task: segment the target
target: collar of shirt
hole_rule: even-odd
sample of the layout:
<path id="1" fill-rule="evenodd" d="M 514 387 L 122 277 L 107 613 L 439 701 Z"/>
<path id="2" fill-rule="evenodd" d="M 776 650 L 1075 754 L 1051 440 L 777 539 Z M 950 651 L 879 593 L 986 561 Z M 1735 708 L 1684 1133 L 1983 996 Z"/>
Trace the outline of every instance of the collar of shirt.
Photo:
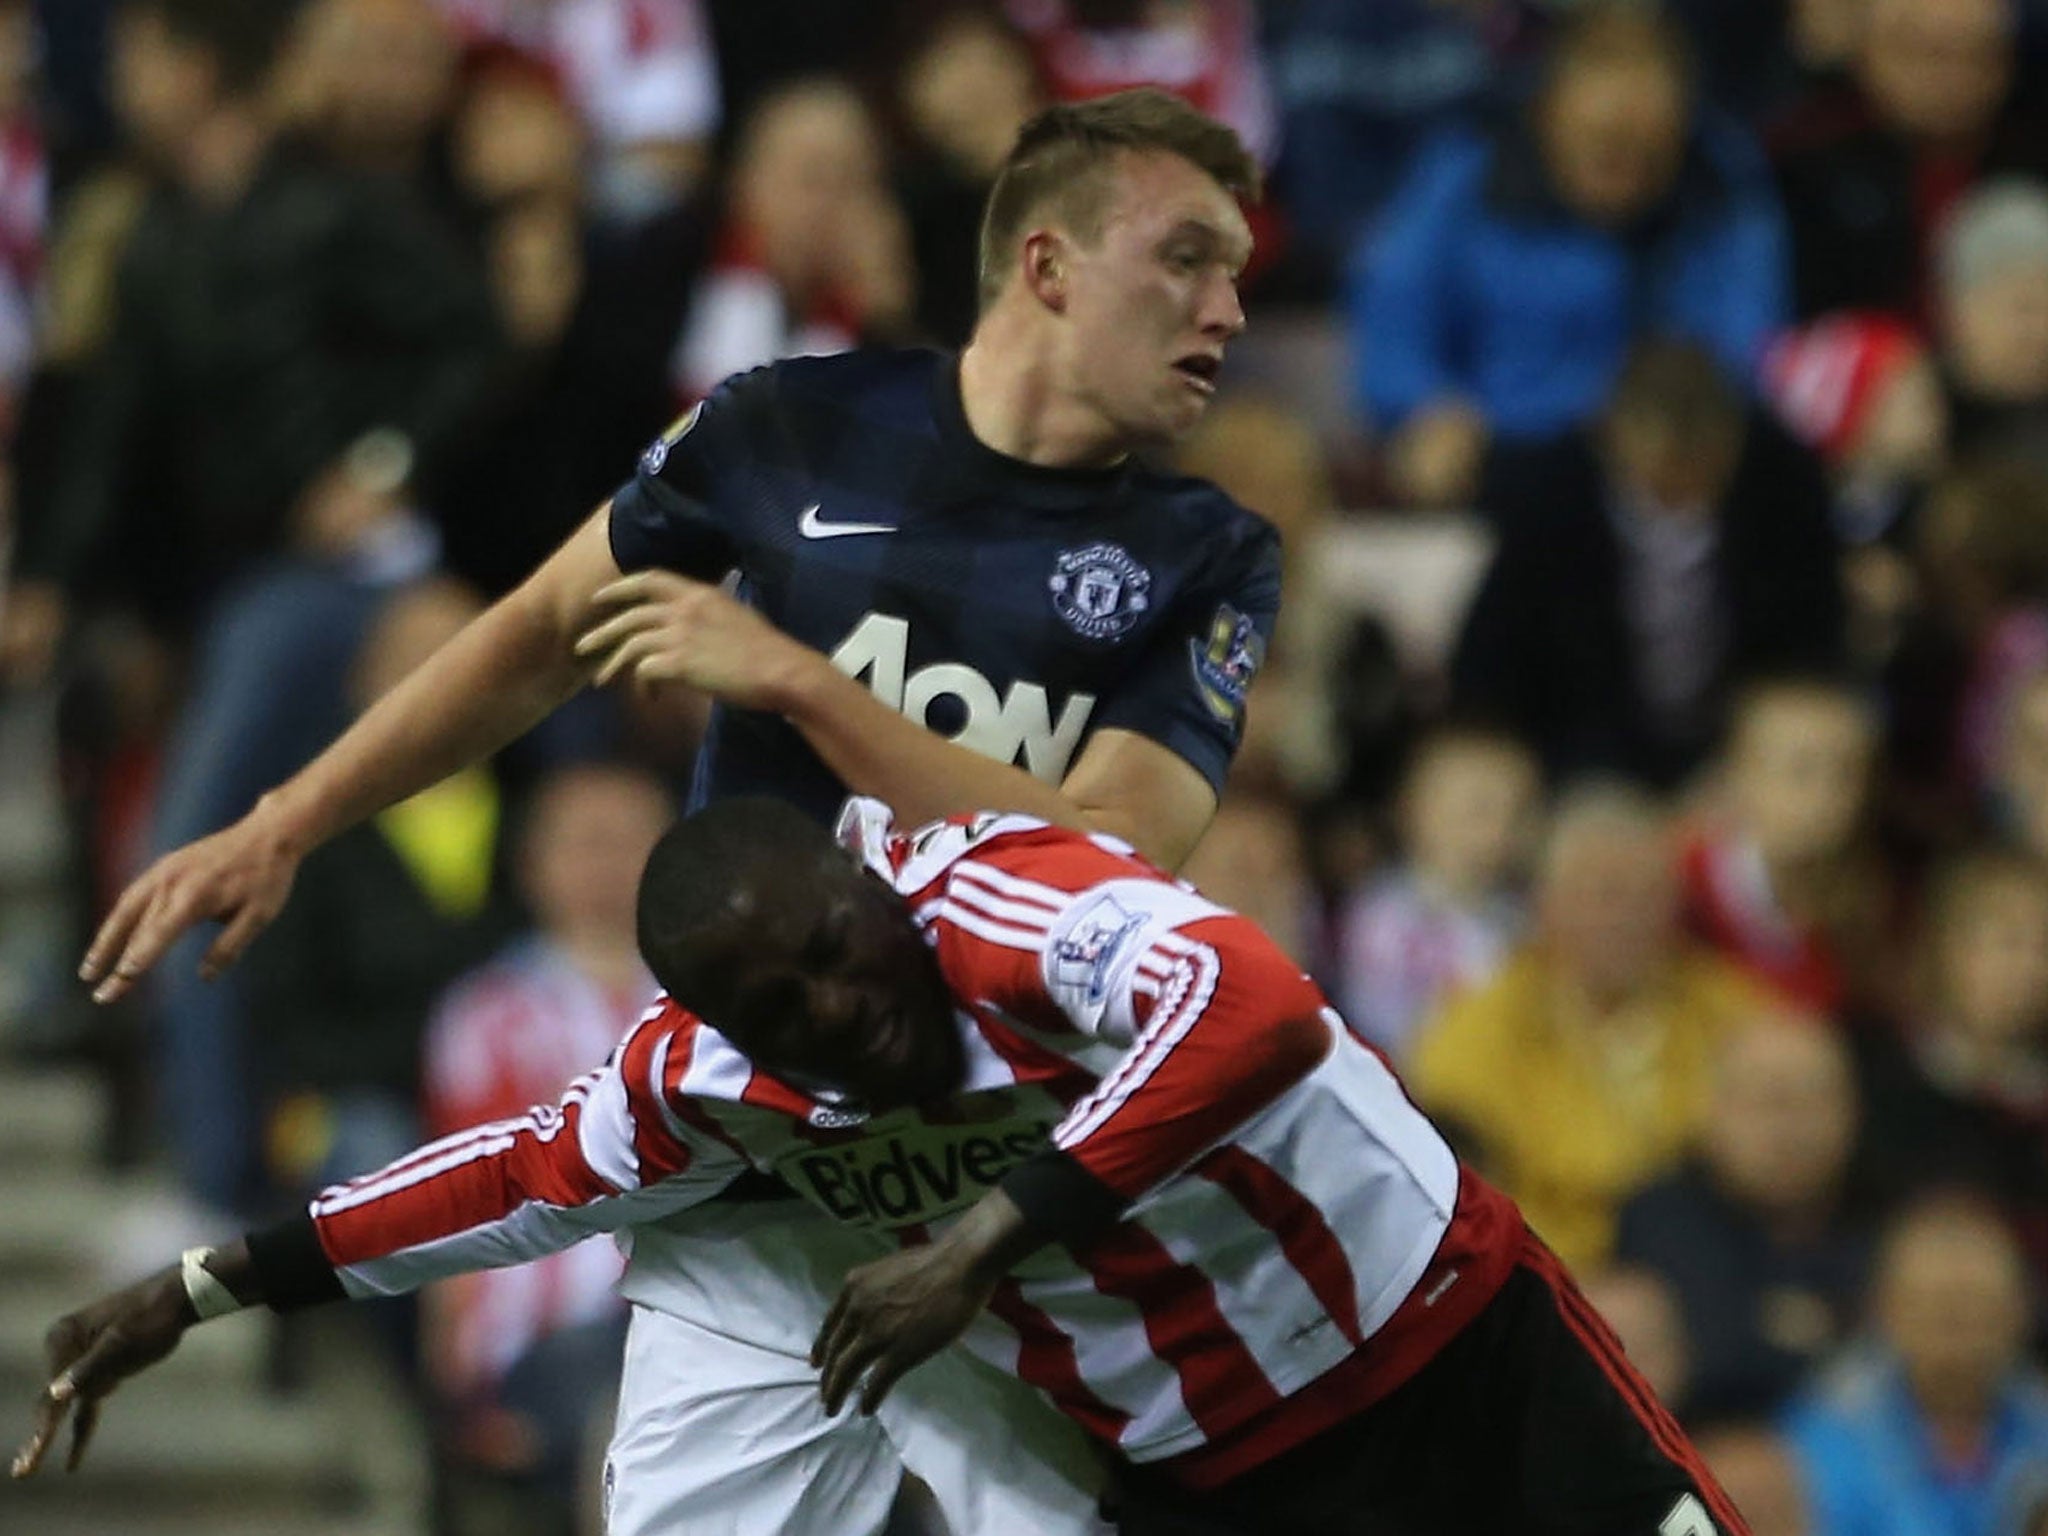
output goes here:
<path id="1" fill-rule="evenodd" d="M 933 375 L 932 410 L 938 438 L 938 458 L 945 500 L 963 502 L 999 501 L 1051 513 L 1101 512 L 1107 503 L 1121 498 L 1134 467 L 1130 456 L 1106 468 L 1044 466 L 1003 454 L 977 438 L 968 423 L 961 396 L 958 357 L 949 355 Z"/>
<path id="2" fill-rule="evenodd" d="M 1682 571 L 1697 567 L 1712 557 L 1719 543 L 1719 519 L 1710 507 L 1666 507 L 1637 496 L 1618 493 L 1608 499 L 1610 521 L 1629 552 L 1663 570 Z"/>

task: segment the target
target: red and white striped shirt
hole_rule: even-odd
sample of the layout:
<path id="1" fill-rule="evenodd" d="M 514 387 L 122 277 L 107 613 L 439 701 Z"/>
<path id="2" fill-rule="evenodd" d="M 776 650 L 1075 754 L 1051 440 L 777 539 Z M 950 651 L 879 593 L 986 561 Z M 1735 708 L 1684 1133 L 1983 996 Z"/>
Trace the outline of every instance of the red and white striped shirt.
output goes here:
<path id="1" fill-rule="evenodd" d="M 649 977 L 630 987 L 609 987 L 586 973 L 568 952 L 536 934 L 509 948 L 456 982 L 438 1002 L 425 1039 L 422 1115 L 429 1134 L 450 1134 L 485 1121 L 516 1114 L 610 1049 L 637 1017 L 654 985 Z M 624 1308 L 616 1292 L 622 1266 L 617 1248 L 607 1243 L 585 1243 L 531 1264 L 476 1272 L 455 1280 L 427 1321 L 427 1352 L 443 1392 L 463 1396 L 489 1388 L 532 1347 L 553 1333 L 616 1314 Z"/>
<path id="2" fill-rule="evenodd" d="M 853 801 L 841 826 L 846 844 L 907 898 L 958 1002 L 970 1069 L 961 1092 L 945 1106 L 869 1116 L 852 1102 L 802 1091 L 759 1071 L 711 1026 L 665 998 L 648 1012 L 601 1070 L 576 1081 L 560 1103 L 439 1141 L 382 1171 L 323 1193 L 312 1210 L 326 1252 L 353 1296 L 398 1291 L 459 1269 L 530 1259 L 591 1233 L 651 1221 L 707 1199 L 750 1168 L 774 1173 L 838 1222 L 916 1241 L 975 1202 L 1013 1167 L 1055 1145 L 1132 1205 L 1108 1234 L 1079 1248 L 1041 1248 L 1004 1281 L 967 1345 L 1042 1389 L 1082 1425 L 1139 1461 L 1175 1458 L 1182 1477 L 1201 1486 L 1233 1477 L 1363 1408 L 1414 1373 L 1487 1302 L 1513 1265 L 1523 1228 L 1512 1203 L 1462 1168 L 1377 1055 L 1351 1035 L 1312 984 L 1252 925 L 1146 865 L 1121 844 L 1014 816 L 963 817 L 899 837 L 879 804 Z"/>

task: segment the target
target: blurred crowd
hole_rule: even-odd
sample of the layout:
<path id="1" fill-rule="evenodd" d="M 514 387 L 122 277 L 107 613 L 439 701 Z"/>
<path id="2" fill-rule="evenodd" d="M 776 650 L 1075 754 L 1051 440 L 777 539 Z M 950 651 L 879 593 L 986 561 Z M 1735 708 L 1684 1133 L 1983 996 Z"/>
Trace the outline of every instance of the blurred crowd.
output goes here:
<path id="1" fill-rule="evenodd" d="M 79 935 L 150 855 L 230 821 L 527 570 L 629 474 L 639 447 L 729 373 L 781 356 L 879 344 L 959 345 L 973 323 L 978 206 L 1019 124 L 1043 103 L 1157 82 L 1233 125 L 1269 170 L 1234 377 L 1178 460 L 1282 526 L 1291 558 L 1281 630 L 1228 795 L 1188 874 L 1270 927 L 1579 1274 L 1765 1536 L 2038 1536 L 2048 1524 L 2048 407 L 2048 6 L 1981 0 L 549 0 L 0 0 L 0 688 L 52 701 Z M 457 1126 L 524 1108 L 603 1055 L 649 993 L 631 941 L 633 875 L 680 798 L 699 721 L 605 694 L 315 854 L 279 924 L 226 982 L 201 986 L 189 945 L 147 998 L 34 1040 L 101 1060 L 122 1106 L 112 1157 L 169 1154 L 196 1210 L 253 1215 Z M 472 1280 L 386 1320 L 438 1426 L 448 1530 L 569 1530 L 622 1326 L 608 1244 Z M 1318 580 L 1324 551 L 1388 531 L 1479 540 L 1475 588 L 1434 598 L 1435 649 Z M 47 1018 L 69 998 L 60 955 L 41 984 Z"/>

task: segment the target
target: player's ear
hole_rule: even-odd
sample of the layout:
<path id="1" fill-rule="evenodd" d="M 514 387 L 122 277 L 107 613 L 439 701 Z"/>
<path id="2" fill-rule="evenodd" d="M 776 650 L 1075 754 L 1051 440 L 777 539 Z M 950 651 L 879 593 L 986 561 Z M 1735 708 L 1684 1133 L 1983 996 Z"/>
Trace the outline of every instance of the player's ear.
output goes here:
<path id="1" fill-rule="evenodd" d="M 1023 278 L 1028 288 L 1044 307 L 1062 314 L 1067 306 L 1067 249 L 1065 240 L 1054 230 L 1037 230 L 1026 237 L 1023 248 Z"/>

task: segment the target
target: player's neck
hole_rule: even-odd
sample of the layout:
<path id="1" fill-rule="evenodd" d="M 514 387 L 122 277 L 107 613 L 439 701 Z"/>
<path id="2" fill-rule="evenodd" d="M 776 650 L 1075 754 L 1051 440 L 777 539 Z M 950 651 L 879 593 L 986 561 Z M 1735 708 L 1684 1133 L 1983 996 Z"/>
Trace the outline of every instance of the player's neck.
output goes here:
<path id="1" fill-rule="evenodd" d="M 1130 447 L 1122 433 L 1101 414 L 1055 384 L 1050 361 L 1028 346 L 991 333 L 998 327 L 986 322 L 962 353 L 959 372 L 962 407 L 970 432 L 985 446 L 1008 457 L 1043 467 L 1071 469 L 1108 467 L 1125 457 Z"/>

